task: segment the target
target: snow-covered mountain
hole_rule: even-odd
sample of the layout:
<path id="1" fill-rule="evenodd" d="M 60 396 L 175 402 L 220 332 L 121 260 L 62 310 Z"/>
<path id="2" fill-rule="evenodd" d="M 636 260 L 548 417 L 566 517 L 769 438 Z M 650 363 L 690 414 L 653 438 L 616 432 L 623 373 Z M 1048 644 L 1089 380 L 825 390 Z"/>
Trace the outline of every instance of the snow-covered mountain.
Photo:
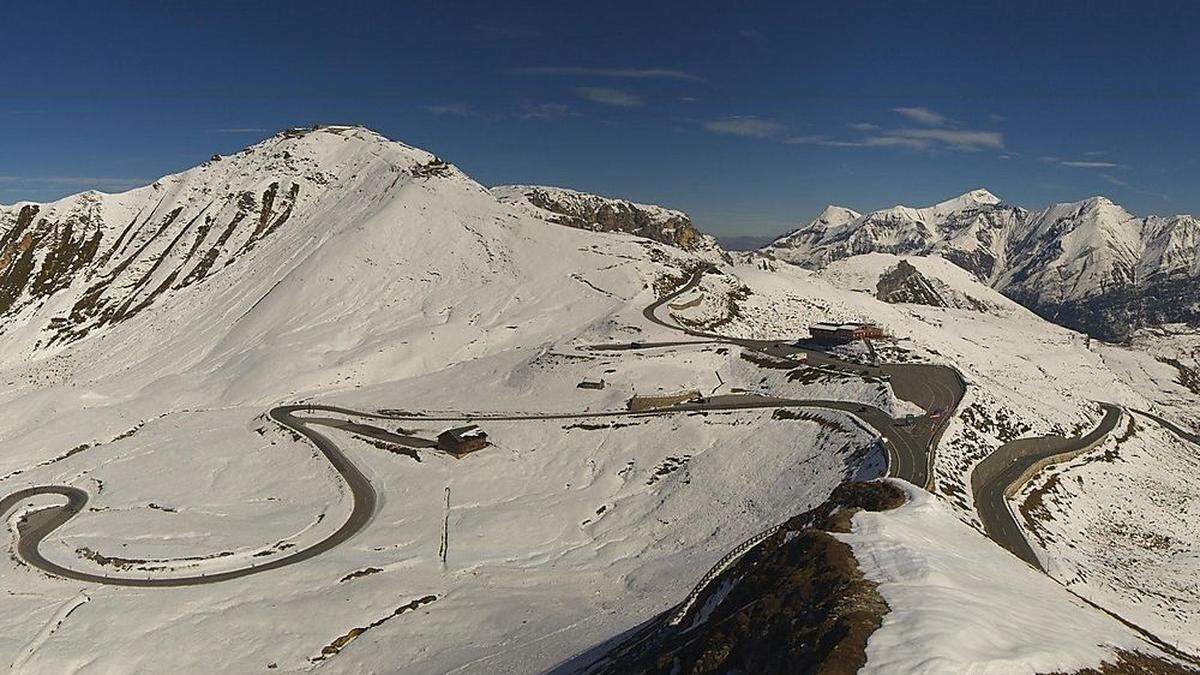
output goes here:
<path id="1" fill-rule="evenodd" d="M 368 361 L 392 360 L 389 336 L 421 322 L 461 324 L 461 329 L 437 337 L 438 349 L 425 352 L 421 369 L 451 358 L 457 348 L 476 354 L 511 342 L 511 330 L 491 326 L 505 311 L 542 302 L 558 307 L 603 295 L 579 280 L 589 255 L 562 253 L 587 237 L 519 213 L 496 200 L 486 189 L 432 154 L 353 126 L 286 131 L 244 150 L 122 194 L 85 193 L 49 204 L 0 205 L 0 326 L 5 342 L 0 364 L 17 364 L 58 353 L 79 340 L 136 341 L 123 358 L 165 359 L 182 370 L 198 366 L 236 370 L 232 355 L 266 367 L 249 354 L 281 366 L 260 371 L 266 379 L 281 382 L 302 371 L 312 378 L 319 365 L 347 369 L 365 345 L 376 343 L 386 348 L 366 351 Z M 613 277 L 612 292 L 625 293 L 641 288 L 652 275 L 647 269 L 590 277 L 591 284 Z M 284 358 L 277 346 L 304 343 L 312 350 Z M 637 239 L 608 237 L 600 240 L 641 250 Z M 240 373 L 246 395 L 261 381 Z M 488 295 L 470 295 L 483 278 L 489 285 Z M 145 317 L 129 330 L 112 332 Z"/>
<path id="2" fill-rule="evenodd" d="M 359 411 L 410 411 L 399 433 L 434 439 L 463 415 L 484 426 L 492 447 L 459 459 L 436 451 L 404 453 L 357 432 L 381 419 L 347 412 L 344 427 L 322 427 L 380 494 L 363 530 L 322 555 L 256 576 L 193 587 L 131 589 L 69 581 L 21 563 L 10 533 L 56 499 L 42 494 L 9 511 L 9 553 L 0 569 L 0 614 L 8 618 L 0 660 L 25 671 L 323 670 L 349 672 L 524 672 L 548 670 L 675 607 L 718 561 L 749 538 L 824 503 L 840 483 L 878 478 L 885 467 L 876 434 L 855 417 L 828 408 L 806 415 L 751 408 L 618 417 L 633 393 L 698 390 L 719 396 L 748 391 L 875 406 L 894 417 L 921 411 L 884 380 L 817 367 L 788 370 L 733 343 L 694 342 L 643 310 L 701 268 L 700 285 L 662 307 L 662 319 L 719 327 L 723 335 L 791 342 L 815 321 L 874 320 L 897 337 L 881 350 L 884 360 L 954 364 L 968 382 L 968 393 L 932 459 L 933 493 L 906 487 L 906 505 L 874 514 L 842 513 L 844 531 L 773 541 L 785 565 L 766 577 L 804 583 L 806 566 L 872 587 L 870 642 L 851 655 L 876 673 L 926 669 L 1077 670 L 1132 655 L 1163 658 L 1152 644 L 972 531 L 970 468 L 1014 433 L 1067 433 L 1095 422 L 1094 396 L 1172 416 L 1194 408 L 1194 351 L 1171 350 L 1154 357 L 1108 345 L 1098 355 L 1077 334 L 1046 322 L 946 260 L 883 254 L 840 256 L 820 272 L 725 258 L 677 212 L 547 189 L 543 207 L 526 198 L 542 188 L 488 190 L 434 155 L 353 126 L 286 131 L 252 147 L 122 194 L 85 193 L 53 203 L 0 206 L 0 382 L 0 497 L 32 485 L 70 485 L 88 493 L 88 507 L 49 534 L 39 548 L 47 560 L 97 574 L 202 575 L 266 563 L 327 537 L 351 513 L 352 495 L 310 444 L 271 425 L 263 412 L 281 403 L 320 402 Z M 1133 571 L 1081 590 L 1101 604 L 1126 603 L 1157 633 L 1194 652 L 1199 600 L 1186 572 L 1161 572 L 1166 554 L 1196 559 L 1194 519 L 1171 520 L 1165 505 L 1142 508 L 1178 546 L 1160 554 L 1111 552 Z M 933 242 L 1008 237 L 1003 207 L 975 194 L 874 223 L 880 237 Z M 758 588 L 720 584 L 694 609 L 693 626 L 745 609 Z M 1188 489 L 1196 473 L 1151 463 L 1123 498 L 1150 505 L 1160 485 Z M 1155 253 L 1182 271 L 1188 238 L 1177 233 Z M 1159 605 L 1145 591 L 1164 581 L 1180 589 L 1173 605 Z M 1069 523 L 1081 522 L 1067 492 L 1054 505 Z M 825 224 L 842 227 L 864 216 L 832 209 Z M 629 351 L 594 347 L 634 341 L 673 344 Z M 802 545 L 822 540 L 836 569 Z M 1116 479 L 1100 473 L 1096 493 L 1108 495 Z M 1144 535 L 1129 518 L 1129 542 Z"/>
<path id="3" fill-rule="evenodd" d="M 989 192 L 981 188 L 930 207 L 914 208 L 901 205 L 863 215 L 845 207 L 829 206 L 812 222 L 782 237 L 765 249 L 782 259 L 806 266 L 822 267 L 835 260 L 864 253 L 875 252 L 899 254 L 938 254 L 959 264 L 983 280 L 990 280 L 1003 265 L 1008 236 L 1025 215 L 1023 210 L 1007 206 Z"/>
<path id="4" fill-rule="evenodd" d="M 518 185 L 494 186 L 491 191 L 501 202 L 511 204 L 547 221 L 587 230 L 605 232 L 625 232 L 675 246 L 688 251 L 706 251 L 722 257 L 723 253 L 714 237 L 700 232 L 685 213 L 655 205 L 641 204 L 621 199 L 600 196 L 557 187 Z"/>
<path id="5" fill-rule="evenodd" d="M 9 361 L 40 351 L 45 352 L 128 321 L 155 308 L 190 307 L 197 316 L 210 304 L 220 303 L 231 309 L 248 296 L 265 301 L 272 285 L 298 283 L 299 269 L 317 264 L 310 257 L 318 250 L 325 256 L 363 236 L 361 224 L 403 194 L 437 191 L 439 186 L 454 185 L 467 193 L 473 190 L 468 178 L 430 154 L 353 127 L 327 127 L 316 130 L 290 130 L 229 157 L 215 157 L 199 167 L 163 178 L 149 186 L 116 195 L 88 192 L 45 205 L 22 203 L 0 209 L 0 270 L 3 299 L 0 303 L 7 346 L 2 357 Z M 439 233 L 451 245 L 462 236 L 449 229 Z M 254 317 L 222 317 L 224 323 Z"/>
<path id="6" fill-rule="evenodd" d="M 1140 218 L 1103 197 L 1056 205 L 1034 212 L 1006 204 L 986 190 L 975 190 L 925 209 L 898 206 L 864 215 L 839 207 L 829 207 L 811 222 L 762 249 L 779 258 L 808 267 L 821 268 L 835 260 L 867 252 L 921 255 L 937 254 L 963 267 L 981 280 L 1050 319 L 1106 339 L 1123 339 L 1138 327 L 1179 321 L 1200 323 L 1200 306 L 1190 289 L 1200 275 L 1200 225 L 1194 216 Z"/>

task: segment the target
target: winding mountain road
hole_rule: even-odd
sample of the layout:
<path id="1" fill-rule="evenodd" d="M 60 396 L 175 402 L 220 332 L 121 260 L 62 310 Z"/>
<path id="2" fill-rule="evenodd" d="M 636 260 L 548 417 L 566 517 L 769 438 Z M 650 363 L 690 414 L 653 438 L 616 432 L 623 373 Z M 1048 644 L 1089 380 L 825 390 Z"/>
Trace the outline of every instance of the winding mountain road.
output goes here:
<path id="1" fill-rule="evenodd" d="M 1039 569 L 1044 569 L 1022 531 L 1006 500 L 1050 461 L 1063 460 L 1092 448 L 1106 438 L 1120 420 L 1123 411 L 1117 406 L 1105 403 L 1100 404 L 1105 414 L 1096 428 L 1086 435 L 1070 438 L 1051 436 L 1018 439 L 1005 444 L 978 464 L 972 473 L 971 478 L 976 510 L 989 537 L 1018 557 Z"/>
<path id="2" fill-rule="evenodd" d="M 447 421 L 501 420 L 506 421 L 583 419 L 613 417 L 640 417 L 710 411 L 799 408 L 823 408 L 852 414 L 879 434 L 888 453 L 889 474 L 923 487 L 928 484 L 932 449 L 945 423 L 924 422 L 902 427 L 881 409 L 858 403 L 829 400 L 792 399 L 752 395 L 726 395 L 652 411 L 616 411 L 556 414 L 468 414 L 441 416 L 372 413 L 325 405 L 284 405 L 268 412 L 273 422 L 310 440 L 344 480 L 353 497 L 352 511 L 340 527 L 329 536 L 299 551 L 237 569 L 186 576 L 133 577 L 72 569 L 45 558 L 40 551 L 41 542 L 87 506 L 88 493 L 74 486 L 50 485 L 25 488 L 0 499 L 0 517 L 29 499 L 49 495 L 64 497 L 67 503 L 29 511 L 18 525 L 17 554 L 21 560 L 49 574 L 65 579 L 115 586 L 148 587 L 177 587 L 218 583 L 282 568 L 317 556 L 352 538 L 372 519 L 378 498 L 372 484 L 331 439 L 312 428 L 320 426 L 340 429 L 417 449 L 433 447 L 434 442 L 340 419 L 325 417 L 297 416 L 296 412 L 334 414 L 365 419 Z M 709 268 L 700 268 L 682 288 L 648 306 L 643 312 L 650 321 L 709 341 L 733 344 L 785 359 L 803 353 L 811 364 L 859 375 L 891 378 L 897 394 L 927 409 L 937 406 L 953 411 L 966 389 L 953 369 L 922 365 L 894 366 L 863 366 L 818 352 L 775 341 L 737 339 L 691 331 L 658 319 L 655 310 L 671 299 L 697 286 Z M 629 344 L 618 348 L 638 348 Z"/>
<path id="3" fill-rule="evenodd" d="M 896 442 L 889 444 L 889 450 L 898 450 L 890 456 L 889 475 L 903 479 L 927 490 L 933 486 L 932 468 L 936 445 L 965 394 L 966 384 L 958 370 L 947 366 L 930 364 L 888 364 L 872 365 L 853 362 L 832 355 L 819 349 L 805 347 L 796 342 L 734 338 L 692 329 L 664 320 L 658 316 L 657 309 L 697 287 L 713 267 L 706 265 L 695 270 L 682 286 L 644 308 L 643 315 L 650 322 L 706 341 L 731 344 L 779 358 L 790 358 L 801 355 L 809 366 L 840 371 L 845 374 L 887 380 L 897 398 L 910 402 L 927 411 L 940 410 L 944 412 L 939 421 L 923 416 L 910 426 L 902 427 L 885 414 L 888 424 L 882 424 L 882 420 L 867 421 L 886 438 Z M 677 344 L 687 343 L 651 343 L 641 347 Z M 629 349 L 629 345 L 611 345 L 607 348 L 621 347 Z"/>
<path id="4" fill-rule="evenodd" d="M 829 400 L 788 399 L 762 396 L 719 396 L 697 403 L 687 403 L 660 410 L 517 415 L 503 414 L 431 416 L 364 412 L 338 406 L 318 405 L 288 405 L 272 409 L 268 415 L 279 425 L 302 435 L 317 447 L 346 483 L 353 497 L 353 510 L 339 528 L 327 537 L 299 551 L 237 569 L 189 576 L 140 577 L 100 574 L 66 567 L 44 557 L 38 548 L 44 539 L 84 509 L 88 501 L 87 492 L 73 486 L 51 485 L 22 489 L 0 500 L 0 516 L 4 516 L 24 501 L 47 494 L 65 497 L 67 504 L 51 506 L 30 512 L 19 525 L 17 553 L 23 561 L 51 575 L 82 582 L 131 587 L 176 587 L 218 583 L 282 568 L 317 556 L 348 540 L 367 525 L 374 513 L 377 495 L 371 483 L 331 439 L 311 428 L 317 425 L 340 429 L 416 449 L 435 447 L 434 441 L 394 433 L 380 428 L 328 417 L 296 416 L 297 412 L 335 414 L 364 419 L 410 420 L 461 422 L 486 420 L 507 421 L 650 417 L 695 412 L 798 408 L 832 409 L 853 414 L 886 438 L 885 445 L 894 459 L 893 474 L 908 480 L 923 474 L 925 464 L 922 442 L 900 427 L 882 410 L 861 404 Z"/>
<path id="5" fill-rule="evenodd" d="M 1200 434 L 1188 430 L 1154 413 L 1147 411 L 1134 409 L 1133 412 L 1140 414 L 1155 421 L 1179 437 L 1194 444 L 1200 445 Z"/>
<path id="6" fill-rule="evenodd" d="M 290 405 L 273 408 L 268 415 L 277 423 L 304 436 L 318 448 L 347 484 L 353 496 L 353 507 L 349 516 L 337 530 L 323 540 L 293 553 L 238 569 L 199 575 L 172 577 L 135 577 L 99 574 L 69 568 L 44 558 L 38 549 L 42 540 L 84 508 L 88 499 L 85 491 L 69 486 L 37 486 L 18 491 L 0 501 L 0 517 L 23 501 L 41 495 L 55 495 L 67 497 L 67 504 L 45 508 L 30 513 L 19 527 L 17 553 L 25 562 L 53 576 L 84 582 L 120 586 L 143 587 L 175 587 L 217 583 L 274 570 L 309 559 L 329 550 L 349 539 L 366 525 L 374 513 L 377 495 L 370 482 L 329 438 L 312 429 L 313 423 L 293 414 L 299 410 L 308 410 L 310 406 Z"/>
<path id="7" fill-rule="evenodd" d="M 589 419 L 615 417 L 643 417 L 698 412 L 764 409 L 817 408 L 845 412 L 876 431 L 888 455 L 888 474 L 927 489 L 931 484 L 931 469 L 935 447 L 965 392 L 965 382 L 954 368 L 924 364 L 865 365 L 838 358 L 821 351 L 779 341 L 734 338 L 688 329 L 660 319 L 655 310 L 699 285 L 709 267 L 701 267 L 679 288 L 643 309 L 646 320 L 706 341 L 730 344 L 788 360 L 802 354 L 809 365 L 854 375 L 887 379 L 896 395 L 927 410 L 940 409 L 946 412 L 938 422 L 926 417 L 904 426 L 877 407 L 855 402 L 814 399 L 794 399 L 755 395 L 723 395 L 652 411 L 615 411 L 539 414 L 459 414 L 436 416 L 401 413 L 364 412 L 331 405 L 284 405 L 268 412 L 274 422 L 308 439 L 332 465 L 353 495 L 353 510 L 337 530 L 324 539 L 298 551 L 238 569 L 187 576 L 139 578 L 75 570 L 46 559 L 38 549 L 44 539 L 86 507 L 88 494 L 77 487 L 56 485 L 33 487 L 17 491 L 0 501 L 0 517 L 27 500 L 44 495 L 64 496 L 66 503 L 29 512 L 19 526 L 17 552 L 20 559 L 51 575 L 83 582 L 134 587 L 173 587 L 217 583 L 273 570 L 310 559 L 350 539 L 371 521 L 378 498 L 370 482 L 331 439 L 312 428 L 324 425 L 419 450 L 437 445 L 432 441 L 342 419 L 312 416 L 318 413 L 364 419 L 445 421 L 449 422 Z M 1023 439 L 1007 445 L 979 466 L 986 468 L 975 472 L 977 506 L 991 537 L 1035 566 L 1037 561 L 1004 502 L 1004 493 L 1027 469 L 1045 457 L 1086 445 L 1112 430 L 1120 411 L 1108 405 L 1105 420 L 1093 433 L 1080 439 Z M 602 345 L 597 349 L 635 349 L 695 344 L 695 341 L 646 344 Z"/>

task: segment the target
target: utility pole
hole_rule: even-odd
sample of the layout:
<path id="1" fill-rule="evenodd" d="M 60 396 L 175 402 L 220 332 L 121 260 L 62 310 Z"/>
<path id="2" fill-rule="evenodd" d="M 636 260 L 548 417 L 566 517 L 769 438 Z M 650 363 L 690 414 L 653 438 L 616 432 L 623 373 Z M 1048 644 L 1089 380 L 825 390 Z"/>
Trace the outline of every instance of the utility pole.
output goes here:
<path id="1" fill-rule="evenodd" d="M 445 507 L 443 531 L 442 539 L 439 552 L 439 556 L 444 568 L 447 561 L 448 539 L 448 524 L 450 508 L 451 488 L 448 486 L 445 487 Z"/>

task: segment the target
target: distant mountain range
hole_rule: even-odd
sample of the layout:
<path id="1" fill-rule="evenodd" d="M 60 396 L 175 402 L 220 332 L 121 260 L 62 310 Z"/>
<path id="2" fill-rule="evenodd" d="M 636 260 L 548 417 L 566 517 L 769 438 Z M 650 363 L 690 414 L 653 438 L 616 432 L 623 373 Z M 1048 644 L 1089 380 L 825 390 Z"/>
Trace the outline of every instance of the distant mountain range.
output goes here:
<path id="1" fill-rule="evenodd" d="M 1038 212 L 1007 204 L 987 190 L 979 189 L 926 208 L 897 206 L 863 215 L 841 206 L 830 206 L 809 223 L 765 246 L 763 252 L 802 266 L 820 269 L 832 261 L 859 254 L 873 252 L 912 255 L 939 255 L 970 271 L 975 277 L 1053 321 L 1107 340 L 1123 340 L 1139 327 L 1179 322 L 1200 325 L 1200 295 L 1195 291 L 1200 272 L 1200 220 L 1190 215 L 1137 217 L 1104 197 L 1053 205 Z"/>
<path id="2" fill-rule="evenodd" d="M 840 206 L 829 206 L 809 223 L 769 243 L 742 237 L 719 239 L 701 232 L 685 212 L 557 187 L 512 185 L 490 188 L 490 198 L 533 218 L 584 230 L 628 233 L 713 259 L 729 259 L 726 250 L 752 250 L 817 270 L 836 260 L 871 252 L 907 255 L 938 255 L 969 271 L 977 279 L 1053 321 L 1110 341 L 1126 340 L 1137 328 L 1173 323 L 1200 325 L 1200 220 L 1191 215 L 1137 217 L 1102 196 L 1032 211 L 1009 204 L 982 188 L 928 207 L 897 206 L 865 214 Z M 463 175 L 433 155 L 355 128 L 329 127 L 316 136 L 301 130 L 288 131 L 246 150 L 118 196 L 87 192 L 49 204 L 21 203 L 0 207 L 0 318 L 23 314 L 39 327 L 13 339 L 43 347 L 75 340 L 98 327 L 119 323 L 153 306 L 159 297 L 191 287 L 239 260 L 291 220 L 331 206 L 311 204 L 315 196 L 336 192 L 352 173 L 329 169 L 343 159 L 334 152 L 315 151 L 314 139 L 355 139 L 393 152 L 372 190 L 384 195 L 414 180 Z"/>

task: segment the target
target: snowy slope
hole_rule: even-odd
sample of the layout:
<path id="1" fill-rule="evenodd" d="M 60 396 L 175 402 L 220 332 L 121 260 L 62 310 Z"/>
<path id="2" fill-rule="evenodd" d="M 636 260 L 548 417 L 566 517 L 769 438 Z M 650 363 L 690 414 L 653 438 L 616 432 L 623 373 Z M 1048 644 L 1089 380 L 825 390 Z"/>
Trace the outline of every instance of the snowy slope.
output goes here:
<path id="1" fill-rule="evenodd" d="M 813 320 L 876 321 L 899 339 L 895 345 L 877 347 L 886 359 L 940 362 L 956 365 L 968 382 L 967 395 L 940 445 L 935 462 L 937 510 L 978 527 L 968 476 L 975 464 L 1010 439 L 1052 433 L 1071 435 L 1087 429 L 1099 418 L 1093 400 L 1117 402 L 1135 409 L 1151 409 L 1193 429 L 1200 398 L 1197 363 L 1200 347 L 1195 332 L 1184 329 L 1144 331 L 1132 349 L 1101 343 L 1049 323 L 943 259 L 921 256 L 904 258 L 877 253 L 843 259 L 816 273 L 785 265 L 773 271 L 752 264 L 736 270 L 741 289 L 724 330 L 748 337 L 786 337 L 801 334 Z M 1036 486 L 1056 486 L 1023 526 L 1053 577 L 1073 590 L 1194 654 L 1199 649 L 1190 641 L 1200 604 L 1194 583 L 1195 445 L 1171 436 L 1139 416 L 1138 431 L 1117 453 L 1110 444 L 1042 477 L 1011 503 L 1015 512 L 1021 509 Z M 886 302 L 877 297 L 878 280 L 902 260 L 913 266 L 947 296 L 967 300 L 948 307 Z M 972 603 L 958 613 L 918 605 L 929 587 L 911 586 L 926 589 L 905 598 L 913 613 L 895 645 L 920 637 L 941 645 L 932 635 L 944 630 L 948 644 L 961 645 L 961 637 L 948 637 L 975 617 Z M 912 574 L 972 574 L 953 567 L 960 559 L 938 560 L 936 573 L 920 566 L 890 570 L 897 589 L 909 587 Z M 942 658 L 998 659 L 997 672 L 1032 669 L 1036 661 L 1003 662 L 1008 647 L 964 656 L 951 648 Z M 873 656 L 885 672 L 915 656 L 892 645 Z M 965 594 L 1005 590 L 963 578 L 958 592 Z M 1035 645 L 1038 630 L 1018 638 Z M 1003 612 L 1022 608 L 992 600 Z M 940 624 L 939 611 L 955 619 Z M 1002 643 L 990 641 L 977 646 L 988 649 Z M 927 550 L 918 560 L 934 562 Z M 929 622 L 915 634 L 903 632 Z M 1044 653 L 1051 661 L 1062 652 Z"/>
<path id="2" fill-rule="evenodd" d="M 1151 418 L 1136 414 L 1125 416 L 1115 434 L 1100 447 L 1041 475 L 1016 498 L 1027 529 L 1043 549 L 1048 572 L 1078 593 L 1112 610 L 1189 652 L 1200 652 L 1200 543 L 1200 457 L 1196 445 L 1180 438 Z"/>
<path id="3" fill-rule="evenodd" d="M 733 351 L 708 347 L 633 355 L 586 351 L 587 344 L 678 336 L 640 315 L 663 281 L 708 258 L 623 233 L 592 233 L 561 227 L 512 208 L 435 156 L 354 127 L 283 133 L 254 147 L 121 195 L 87 194 L 50 204 L 5 208 L 23 271 L 4 320 L 0 437 L 10 450 L 0 460 L 4 491 L 33 484 L 73 484 L 90 493 L 89 509 L 56 531 L 41 546 L 48 559 L 103 574 L 216 572 L 275 557 L 327 536 L 350 509 L 342 484 L 306 444 L 279 433 L 261 416 L 273 404 L 311 398 L 370 409 L 565 412 L 621 409 L 630 393 L 704 386 L 759 386 L 757 371 Z M 7 619 L 0 657 L 29 671 L 173 669 L 256 670 L 274 664 L 291 671 L 322 665 L 339 672 L 386 671 L 401 661 L 422 672 L 542 669 L 670 604 L 728 548 L 797 507 L 814 505 L 841 479 L 879 475 L 879 458 L 862 456 L 870 441 L 854 424 L 835 434 L 823 425 L 752 411 L 615 424 L 604 420 L 489 425 L 494 449 L 457 462 L 438 454 L 415 462 L 335 431 L 383 497 L 371 525 L 351 542 L 301 565 L 225 584 L 148 592 L 64 582 L 14 562 L 0 572 Z M 447 487 L 453 488 L 450 552 L 445 566 L 437 558 Z M 364 625 L 372 628 L 331 658 L 325 648 Z M 578 389 L 579 380 L 599 375 L 611 384 L 603 393 Z M 448 424 L 433 422 L 413 431 L 434 436 Z M 841 393 L 875 402 L 879 391 Z M 262 626 L 287 626 L 286 635 L 270 635 Z"/>
<path id="4" fill-rule="evenodd" d="M 1116 620 L 1094 610 L 1048 578 L 1005 553 L 983 537 L 960 523 L 943 503 L 910 486 L 897 483 L 909 493 L 910 502 L 896 510 L 876 513 L 864 511 L 854 516 L 853 533 L 840 537 L 852 546 L 867 578 L 879 583 L 879 591 L 891 609 L 867 644 L 868 662 L 862 673 L 932 672 L 941 673 L 983 672 L 997 673 L 1073 672 L 1085 663 L 1118 663 L 1119 653 L 1146 649 L 1140 637 Z"/>
<path id="5" fill-rule="evenodd" d="M 935 463 L 936 491 L 952 503 L 966 519 L 974 519 L 969 478 L 971 467 L 1005 442 L 1017 437 L 1091 428 L 1099 417 L 1092 398 L 1139 406 L 1148 405 L 1146 396 L 1107 367 L 1104 358 L 1090 350 L 1087 337 L 1048 322 L 975 279 L 960 267 L 935 257 L 902 257 L 877 253 L 843 259 L 818 272 L 783 264 L 771 272 L 750 263 L 735 267 L 737 295 L 712 283 L 705 303 L 680 313 L 708 317 L 725 312 L 721 332 L 741 337 L 787 339 L 808 335 L 808 326 L 819 321 L 874 321 L 897 339 L 877 346 L 882 358 L 889 361 L 942 363 L 956 367 L 968 381 L 967 395 L 939 447 Z M 877 297 L 878 278 L 903 259 L 965 302 L 946 307 L 885 302 Z"/>
<path id="6" fill-rule="evenodd" d="M 644 318 L 642 309 L 699 265 L 722 260 L 717 249 L 688 250 L 634 234 L 568 228 L 532 206 L 501 199 L 434 155 L 350 126 L 285 132 L 246 150 L 118 196 L 89 193 L 50 204 L 2 207 L 3 288 L 0 414 L 0 490 L 65 483 L 88 491 L 90 506 L 43 542 L 46 557 L 102 573 L 219 571 L 274 557 L 326 536 L 351 507 L 342 483 L 311 447 L 268 424 L 262 413 L 278 403 L 311 400 L 365 411 L 591 413 L 621 409 L 634 392 L 751 390 L 871 403 L 899 414 L 914 411 L 884 383 L 847 378 L 794 382 L 726 344 L 697 344 L 625 352 L 588 349 L 599 343 L 678 340 L 681 334 Z M 718 558 L 749 536 L 817 504 L 842 480 L 878 477 L 883 468 L 868 433 L 837 412 L 812 421 L 749 410 L 615 421 L 611 418 L 484 422 L 494 446 L 459 460 L 438 453 L 395 454 L 344 431 L 328 430 L 377 488 L 382 501 L 366 529 L 329 553 L 270 573 L 198 588 L 134 590 L 69 582 L 46 576 L 12 559 L 0 569 L 4 626 L 0 659 L 29 672 L 141 670 L 324 670 L 347 672 L 526 672 L 546 669 L 673 606 Z M 878 254 L 848 258 L 815 273 L 788 265 L 722 264 L 676 312 L 731 335 L 797 337 L 814 320 L 875 320 L 901 338 L 884 358 L 952 363 L 968 376 L 974 415 L 951 426 L 935 467 L 941 508 L 970 523 L 969 467 L 1003 440 L 981 417 L 1004 417 L 1025 432 L 1067 431 L 1093 422 L 1093 391 L 1132 405 L 1151 404 L 1132 378 L 1119 378 L 1083 336 L 1047 323 L 945 260 L 913 257 L 909 262 L 957 303 L 947 307 L 887 303 L 875 297 L 879 275 L 899 258 Z M 977 195 L 921 211 L 944 234 L 962 213 L 992 209 Z M 1094 666 L 1111 650 L 1062 648 L 1037 663 Z M 1075 612 L 1049 601 L 1028 611 L 1043 624 Z M 406 430 L 430 438 L 453 423 L 417 420 Z M 929 649 L 945 650 L 953 637 L 931 632 Z M 577 387 L 583 378 L 605 378 L 602 392 Z M 864 530 L 863 538 L 888 547 L 887 537 Z M 438 555 L 445 526 L 448 543 L 445 562 Z"/>

